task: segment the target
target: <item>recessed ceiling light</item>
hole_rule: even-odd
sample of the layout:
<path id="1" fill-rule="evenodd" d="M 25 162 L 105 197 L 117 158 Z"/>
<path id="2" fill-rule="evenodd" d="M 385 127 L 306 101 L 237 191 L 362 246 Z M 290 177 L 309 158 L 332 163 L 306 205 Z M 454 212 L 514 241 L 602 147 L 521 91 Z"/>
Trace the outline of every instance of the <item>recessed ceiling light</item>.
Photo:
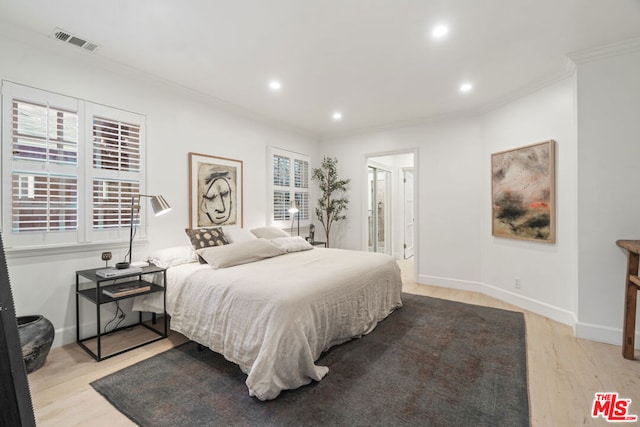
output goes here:
<path id="1" fill-rule="evenodd" d="M 449 30 L 449 29 L 446 25 L 440 24 L 433 28 L 432 32 L 432 36 L 437 39 L 438 39 L 442 38 L 448 34 Z"/>
<path id="2" fill-rule="evenodd" d="M 462 83 L 459 88 L 460 92 L 465 93 L 469 92 L 473 89 L 473 85 L 471 83 L 467 82 L 463 83 Z"/>
<path id="3" fill-rule="evenodd" d="M 277 91 L 281 89 L 281 84 L 280 82 L 276 80 L 272 80 L 269 84 L 269 88 L 274 91 Z"/>
<path id="4" fill-rule="evenodd" d="M 342 119 L 342 113 L 338 111 L 337 111 L 333 113 L 332 118 L 337 121 Z"/>

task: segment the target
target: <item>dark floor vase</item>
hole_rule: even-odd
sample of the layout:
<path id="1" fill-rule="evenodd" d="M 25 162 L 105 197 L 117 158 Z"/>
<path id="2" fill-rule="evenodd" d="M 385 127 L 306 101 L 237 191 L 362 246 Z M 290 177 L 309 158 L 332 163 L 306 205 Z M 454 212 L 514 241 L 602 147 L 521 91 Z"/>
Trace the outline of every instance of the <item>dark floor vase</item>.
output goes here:
<path id="1" fill-rule="evenodd" d="M 27 373 L 31 373 L 44 365 L 54 339 L 54 328 L 51 322 L 41 315 L 34 315 L 32 316 L 22 316 L 17 318 L 19 335 L 20 339 L 23 357 Z"/>

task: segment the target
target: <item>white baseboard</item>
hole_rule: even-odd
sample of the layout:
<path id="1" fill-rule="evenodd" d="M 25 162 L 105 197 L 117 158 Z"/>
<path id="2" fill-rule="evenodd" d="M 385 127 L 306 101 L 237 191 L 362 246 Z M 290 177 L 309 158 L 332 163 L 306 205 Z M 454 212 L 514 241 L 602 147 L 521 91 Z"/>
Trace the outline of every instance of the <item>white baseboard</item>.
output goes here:
<path id="1" fill-rule="evenodd" d="M 72 326 L 69 326 L 65 328 L 56 329 L 54 340 L 52 344 L 52 349 L 76 342 L 76 325 Z M 82 325 L 81 332 L 81 337 L 84 338 L 96 335 L 97 330 L 96 327 L 97 325 L 95 321 L 90 321 Z M 136 313 L 130 316 L 128 315 L 126 320 L 119 325 L 119 328 L 138 323 L 138 314 Z M 161 315 L 158 316 L 159 322 L 162 321 Z M 101 329 L 104 328 L 104 323 Z"/>
<path id="2" fill-rule="evenodd" d="M 423 275 L 418 275 L 418 283 L 420 284 L 438 286 L 453 289 L 475 292 L 482 292 L 482 283 L 478 282 L 470 281 L 459 280 L 442 277 Z"/>
<path id="3" fill-rule="evenodd" d="M 615 328 L 581 322 L 577 322 L 575 329 L 575 333 L 576 337 L 599 342 L 620 346 L 622 346 L 623 336 L 622 328 Z M 635 349 L 640 350 L 640 333 L 636 332 L 635 337 Z"/>
<path id="4" fill-rule="evenodd" d="M 54 340 L 52 344 L 52 348 L 56 348 L 72 343 L 76 341 L 76 326 L 69 326 L 69 327 L 57 329 L 55 331 L 55 335 Z"/>
<path id="5" fill-rule="evenodd" d="M 575 333 L 576 318 L 574 313 L 564 309 L 545 303 L 499 288 L 483 283 L 479 282 L 459 280 L 425 275 L 420 275 L 417 283 L 438 286 L 454 289 L 476 292 L 489 296 L 551 319 L 574 328 Z"/>
<path id="6" fill-rule="evenodd" d="M 578 321 L 575 313 L 558 307 L 493 286 L 484 283 L 424 275 L 419 275 L 418 283 L 428 285 L 440 286 L 446 288 L 476 292 L 480 293 L 548 318 L 571 327 L 576 337 L 593 341 L 620 346 L 622 342 L 622 329 L 586 323 Z M 635 349 L 640 349 L 640 333 L 636 332 L 635 343 Z"/>
<path id="7" fill-rule="evenodd" d="M 576 316 L 573 312 L 512 292 L 496 287 L 487 284 L 483 284 L 483 289 L 482 293 L 492 297 L 511 304 L 521 308 L 543 316 L 558 322 L 572 327 L 575 335 L 575 326 L 577 322 Z"/>

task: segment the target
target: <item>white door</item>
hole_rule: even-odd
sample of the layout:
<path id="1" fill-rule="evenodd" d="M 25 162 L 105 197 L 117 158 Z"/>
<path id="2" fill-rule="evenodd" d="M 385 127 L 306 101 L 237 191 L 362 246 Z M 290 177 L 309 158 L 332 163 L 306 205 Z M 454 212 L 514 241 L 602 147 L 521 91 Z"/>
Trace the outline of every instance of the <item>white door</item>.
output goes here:
<path id="1" fill-rule="evenodd" d="M 414 176 L 413 169 L 403 169 L 403 196 L 404 204 L 403 202 L 404 212 L 404 259 L 408 259 L 414 255 Z"/>

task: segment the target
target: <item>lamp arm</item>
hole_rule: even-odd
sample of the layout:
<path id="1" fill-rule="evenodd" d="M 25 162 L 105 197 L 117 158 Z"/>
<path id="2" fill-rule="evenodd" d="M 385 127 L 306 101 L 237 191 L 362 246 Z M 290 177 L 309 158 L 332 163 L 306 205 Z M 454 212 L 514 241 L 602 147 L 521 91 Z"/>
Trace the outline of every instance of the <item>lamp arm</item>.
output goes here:
<path id="1" fill-rule="evenodd" d="M 134 236 L 134 210 L 137 209 L 139 210 L 141 201 L 139 200 L 136 206 L 135 199 L 137 196 L 140 200 L 143 197 L 150 198 L 154 198 L 154 196 L 143 194 L 139 194 L 131 196 L 131 205 L 130 228 L 129 251 L 128 267 L 132 262 L 132 243 Z M 126 263 L 126 258 L 125 261 Z"/>
<path id="2" fill-rule="evenodd" d="M 131 210 L 130 225 L 130 229 L 129 250 L 129 261 L 128 259 L 129 265 L 130 265 L 132 261 L 132 244 L 134 232 L 134 216 L 135 200 L 135 196 L 131 196 Z"/>
<path id="3" fill-rule="evenodd" d="M 128 261 L 126 255 L 124 261 L 116 264 L 116 268 L 122 269 L 130 267 L 132 260 L 132 244 L 134 236 L 134 210 L 140 210 L 140 201 L 142 197 L 150 198 L 153 209 L 156 216 L 163 214 L 171 210 L 171 208 L 161 195 L 154 196 L 143 194 L 135 194 L 131 196 L 130 230 L 129 244 Z M 136 206 L 136 196 L 138 199 L 138 203 Z"/>
<path id="4" fill-rule="evenodd" d="M 128 256 L 128 261 L 126 254 L 123 262 L 116 263 L 116 269 L 124 269 L 129 268 L 132 260 L 132 244 L 134 233 L 134 219 L 135 199 L 135 195 L 131 197 L 131 202 L 130 225 L 129 247 Z"/>

